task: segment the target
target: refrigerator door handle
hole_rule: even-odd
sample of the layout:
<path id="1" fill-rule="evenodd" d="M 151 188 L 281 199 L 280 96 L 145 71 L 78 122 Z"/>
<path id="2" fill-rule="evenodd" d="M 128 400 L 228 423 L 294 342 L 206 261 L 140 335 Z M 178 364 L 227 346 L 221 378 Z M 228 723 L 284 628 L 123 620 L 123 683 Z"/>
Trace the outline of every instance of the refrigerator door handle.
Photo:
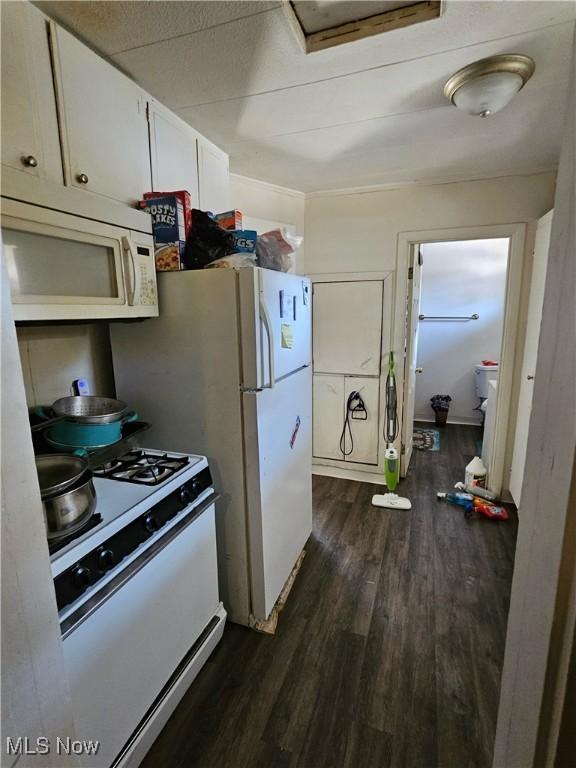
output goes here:
<path id="1" fill-rule="evenodd" d="M 275 383 L 274 358 L 274 343 L 272 325 L 270 317 L 266 306 L 261 297 L 259 298 L 259 312 L 260 318 L 266 330 L 268 345 L 269 380 L 269 384 L 263 384 L 263 388 L 273 388 Z"/>

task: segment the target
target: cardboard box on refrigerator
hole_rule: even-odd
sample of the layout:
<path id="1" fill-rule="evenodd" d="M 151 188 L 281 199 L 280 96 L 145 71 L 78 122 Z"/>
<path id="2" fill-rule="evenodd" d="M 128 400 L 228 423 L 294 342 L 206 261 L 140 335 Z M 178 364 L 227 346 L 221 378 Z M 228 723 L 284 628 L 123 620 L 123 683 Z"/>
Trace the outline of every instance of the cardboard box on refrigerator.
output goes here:
<path id="1" fill-rule="evenodd" d="M 242 230 L 243 219 L 243 215 L 241 211 L 236 209 L 218 214 L 214 215 L 214 220 L 218 223 L 221 228 L 227 230 Z"/>
<path id="2" fill-rule="evenodd" d="M 156 271 L 178 271 L 184 268 L 183 258 L 186 242 L 184 210 L 180 199 L 174 194 L 158 197 L 142 200 L 139 207 L 151 214 L 155 249 Z"/>

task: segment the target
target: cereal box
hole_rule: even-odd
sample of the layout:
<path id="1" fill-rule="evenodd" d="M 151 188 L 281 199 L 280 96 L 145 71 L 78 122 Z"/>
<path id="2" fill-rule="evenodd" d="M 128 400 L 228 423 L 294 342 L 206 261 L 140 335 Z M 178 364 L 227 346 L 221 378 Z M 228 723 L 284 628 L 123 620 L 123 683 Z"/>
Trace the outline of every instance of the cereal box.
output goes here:
<path id="1" fill-rule="evenodd" d="M 233 230 L 229 232 L 232 236 L 233 242 L 231 253 L 255 253 L 256 249 L 256 244 L 258 236 L 256 231 L 252 230 Z"/>
<path id="2" fill-rule="evenodd" d="M 146 199 L 141 203 L 141 207 L 151 214 L 155 248 L 156 271 L 178 271 L 183 269 L 183 259 L 186 240 L 184 211 L 180 199 L 174 195 Z"/>
<path id="3" fill-rule="evenodd" d="M 175 196 L 181 201 L 184 212 L 185 228 L 185 235 L 187 240 L 192 222 L 192 210 L 190 193 L 184 189 L 179 191 L 163 192 L 150 192 L 144 194 L 144 201 L 160 197 L 171 196 Z"/>
<path id="4" fill-rule="evenodd" d="M 220 227 L 226 230 L 242 230 L 243 216 L 241 211 L 235 209 L 222 213 L 214 215 L 214 220 L 218 223 Z"/>

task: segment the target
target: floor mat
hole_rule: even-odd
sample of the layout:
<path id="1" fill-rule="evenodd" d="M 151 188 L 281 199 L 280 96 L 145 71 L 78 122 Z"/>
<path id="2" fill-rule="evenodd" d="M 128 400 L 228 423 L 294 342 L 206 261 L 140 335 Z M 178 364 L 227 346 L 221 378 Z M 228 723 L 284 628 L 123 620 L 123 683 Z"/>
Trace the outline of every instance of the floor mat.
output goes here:
<path id="1" fill-rule="evenodd" d="M 440 451 L 440 434 L 438 430 L 432 429 L 426 429 L 416 428 L 413 432 L 413 447 L 419 450 L 434 451 Z"/>

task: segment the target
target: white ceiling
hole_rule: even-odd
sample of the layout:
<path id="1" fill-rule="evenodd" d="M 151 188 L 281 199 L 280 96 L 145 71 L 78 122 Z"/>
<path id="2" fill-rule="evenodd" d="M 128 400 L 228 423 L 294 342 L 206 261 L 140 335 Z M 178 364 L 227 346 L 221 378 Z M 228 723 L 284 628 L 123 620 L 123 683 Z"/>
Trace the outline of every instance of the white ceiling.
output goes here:
<path id="1" fill-rule="evenodd" d="M 309 55 L 302 53 L 278 0 L 167 2 L 162 0 L 102 2 L 53 0 L 35 3 L 138 81 L 145 89 L 230 153 L 232 171 L 304 191 L 392 183 L 486 177 L 549 170 L 557 161 L 570 65 L 576 2 L 550 2 L 447 0 L 441 18 Z M 536 73 L 507 109 L 485 120 L 468 116 L 448 104 L 442 92 L 444 82 L 455 71 L 473 60 L 504 52 L 524 53 L 536 59 Z"/>

